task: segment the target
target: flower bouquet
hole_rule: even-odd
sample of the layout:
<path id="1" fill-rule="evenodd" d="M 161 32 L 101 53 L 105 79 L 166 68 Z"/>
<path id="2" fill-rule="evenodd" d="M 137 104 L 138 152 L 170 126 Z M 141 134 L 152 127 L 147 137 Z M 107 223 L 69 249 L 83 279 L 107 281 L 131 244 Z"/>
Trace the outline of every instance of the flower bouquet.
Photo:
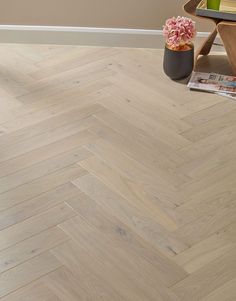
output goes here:
<path id="1" fill-rule="evenodd" d="M 163 27 L 163 32 L 165 39 L 165 45 L 164 62 L 163 64 L 165 73 L 172 79 L 181 79 L 186 77 L 190 75 L 193 69 L 194 57 L 194 51 L 193 40 L 196 34 L 195 22 L 189 18 L 179 16 L 168 19 Z"/>

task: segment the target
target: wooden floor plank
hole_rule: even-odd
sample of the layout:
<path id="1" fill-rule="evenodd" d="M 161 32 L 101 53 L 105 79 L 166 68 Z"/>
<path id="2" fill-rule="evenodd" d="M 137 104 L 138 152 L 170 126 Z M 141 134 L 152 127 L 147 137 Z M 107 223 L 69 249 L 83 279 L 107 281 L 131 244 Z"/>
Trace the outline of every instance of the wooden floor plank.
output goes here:
<path id="1" fill-rule="evenodd" d="M 30 127 L 26 127 L 5 135 L 0 138 L 1 143 L 3 143 L 5 147 L 31 138 L 46 132 L 52 131 L 55 129 L 77 121 L 82 120 L 90 116 L 98 110 L 100 110 L 103 108 L 100 106 L 95 104 L 95 105 L 88 106 L 84 108 L 75 109 L 55 116 L 52 115 L 49 119 L 41 121 L 36 124 L 31 124 Z"/>
<path id="2" fill-rule="evenodd" d="M 78 243 L 70 242 L 63 246 L 57 248 L 52 251 L 59 261 L 65 265 L 73 272 L 74 269 L 79 270 L 80 265 L 86 264 L 86 268 L 93 274 L 100 279 L 110 287 L 121 295 L 124 300 L 131 300 L 135 298 L 135 300 L 144 300 L 145 298 L 149 300 L 156 300 L 156 296 L 162 301 L 166 300 L 170 300 L 173 296 L 172 294 L 157 292 L 154 287 L 147 290 L 143 290 L 146 284 L 142 282 L 139 277 L 135 277 L 130 278 L 131 271 L 126 270 L 127 274 L 123 271 L 120 268 L 110 261 L 110 257 L 112 254 L 105 260 L 101 260 L 100 253 L 94 254 L 93 250 L 88 250 L 85 241 L 85 246 L 81 240 Z M 69 252 L 70 256 L 68 257 Z"/>
<path id="3" fill-rule="evenodd" d="M 147 144 L 142 141 L 138 138 L 135 140 L 132 139 L 133 136 L 132 133 L 122 132 L 126 134 L 121 134 L 105 125 L 100 122 L 90 128 L 91 131 L 99 137 L 105 140 L 114 145 L 117 149 L 126 154 L 133 157 L 136 161 L 141 162 L 147 167 L 153 171 L 159 170 L 161 177 L 172 184 L 172 186 L 177 186 L 181 183 L 183 183 L 188 180 L 188 177 L 182 174 L 178 176 L 175 173 L 174 164 L 169 158 L 163 159 L 163 154 L 153 151 L 158 149 L 157 145 L 152 146 L 151 144 Z M 169 162 L 166 164 L 166 168 L 164 168 L 165 162 Z M 181 159 L 178 160 L 181 162 Z"/>
<path id="4" fill-rule="evenodd" d="M 89 117 L 84 119 L 68 124 L 62 127 L 59 127 L 51 131 L 46 132 L 39 135 L 34 136 L 26 140 L 21 141 L 18 143 L 11 145 L 6 145 L 6 147 L 1 149 L 0 152 L 1 157 L 0 158 L 0 162 L 6 161 L 16 157 L 22 155 L 27 152 L 29 152 L 41 147 L 46 146 L 54 142 L 56 142 L 79 132 L 87 129 L 93 125 L 93 117 Z"/>
<path id="5" fill-rule="evenodd" d="M 49 253 L 43 253 L 43 254 L 28 261 L 11 269 L 10 270 L 0 274 L 0 296 L 2 297 L 19 288 L 31 282 L 56 269 L 61 266 L 60 262 L 53 256 Z"/>
<path id="6" fill-rule="evenodd" d="M 0 209 L 3 210 L 7 209 L 24 201 L 29 200 L 57 187 L 67 183 L 71 180 L 79 177 L 86 174 L 87 172 L 77 165 L 73 164 L 65 168 L 60 169 L 60 170 L 30 182 L 24 184 L 15 188 L 4 193 L 0 194 L 0 205 L 1 205 Z"/>
<path id="7" fill-rule="evenodd" d="M 222 286 L 218 288 L 213 292 L 207 296 L 200 300 L 203 301 L 219 301 L 223 300 L 232 301 L 236 299 L 236 278 L 233 279 Z"/>
<path id="8" fill-rule="evenodd" d="M 136 108 L 132 106 L 132 102 L 124 96 L 119 96 L 120 89 L 113 86 L 108 88 L 102 89 L 111 95 L 110 97 L 104 98 L 98 101 L 106 108 L 124 118 L 138 128 L 143 130 L 150 135 L 170 146 L 170 147 L 174 149 L 178 149 L 187 146 L 191 144 L 191 142 L 184 138 L 180 135 L 175 132 L 168 129 L 164 126 L 159 123 L 158 120 L 151 119 L 145 114 L 141 112 Z"/>
<path id="9" fill-rule="evenodd" d="M 83 160 L 78 164 L 90 173 L 95 175 L 103 181 L 106 185 L 110 187 L 117 192 L 123 197 L 136 207 L 142 210 L 143 214 L 145 213 L 156 218 L 160 224 L 170 231 L 173 231 L 177 229 L 177 226 L 175 222 L 165 211 L 160 209 L 158 205 L 158 200 L 149 194 L 133 181 L 119 173 L 98 158 L 96 157 L 92 157 L 87 160 Z"/>
<path id="10" fill-rule="evenodd" d="M 218 231 L 212 235 L 201 241 L 185 251 L 177 255 L 174 259 L 176 263 L 184 268 L 188 273 L 192 273 L 203 267 L 207 264 L 213 261 L 227 252 L 235 248 L 236 244 L 236 223 L 234 222 L 228 226 Z"/>
<path id="11" fill-rule="evenodd" d="M 31 300 L 38 301 L 62 301 L 47 288 L 40 280 L 37 280 L 13 292 L 2 298 L 1 299 L 1 300 L 6 301 L 33 301 Z"/>
<path id="12" fill-rule="evenodd" d="M 33 165 L 17 172 L 0 178 L 0 194 L 30 182 L 37 179 L 48 175 L 76 163 L 81 160 L 85 159 L 91 155 L 86 149 L 82 148 L 76 148 L 71 151 L 63 153 L 59 155 L 41 162 Z"/>
<path id="13" fill-rule="evenodd" d="M 30 237 L 50 228 L 53 227 L 67 219 L 75 216 L 75 212 L 70 208 L 66 205 L 58 205 L 53 208 L 46 211 L 41 214 L 34 216 L 18 224 L 12 226 L 3 230 L 2 229 L 0 240 L 0 250 L 5 249 L 13 245 Z"/>
<path id="14" fill-rule="evenodd" d="M 235 255 L 236 253 L 236 249 L 234 248 L 229 251 L 214 261 L 206 265 L 200 269 L 190 275 L 190 276 L 179 282 L 173 287 L 174 292 L 184 301 L 190 299 L 194 301 L 200 300 L 207 295 L 211 293 L 222 285 L 235 278 L 236 272 L 236 259 Z M 194 284 L 197 283 L 198 285 Z"/>
<path id="15" fill-rule="evenodd" d="M 1 230 L 38 214 L 40 214 L 70 199 L 79 195 L 80 193 L 76 187 L 70 183 L 65 183 L 67 184 L 62 185 L 33 198 L 20 203 L 14 206 L 0 212 L 0 228 Z"/>
<path id="16" fill-rule="evenodd" d="M 175 267 L 172 261 L 164 256 L 133 231 L 113 215 L 106 214 L 103 208 L 85 194 L 80 194 L 78 198 L 71 199 L 66 202 L 68 204 L 88 223 L 92 225 L 109 239 L 118 249 L 118 247 L 127 252 L 127 254 L 132 253 L 132 256 L 140 257 L 139 261 L 145 260 L 155 268 L 155 280 L 159 279 L 168 286 L 175 283 L 179 280 L 185 278 L 187 274 L 177 264 Z M 60 227 L 65 225 L 64 222 Z"/>
<path id="17" fill-rule="evenodd" d="M 0 299 L 4 301 L 76 301 L 81 300 L 100 301 L 235 301 L 236 217 L 236 163 L 236 105 L 233 100 L 211 94 L 190 91 L 186 86 L 186 81 L 172 82 L 163 72 L 163 50 L 74 46 L 1 44 L 0 109 Z M 216 57 L 225 73 L 225 57 L 221 50 L 221 54 L 212 56 L 201 65 L 205 68 L 216 64 L 210 61 Z"/>
<path id="18" fill-rule="evenodd" d="M 105 185 L 97 179 L 91 175 L 87 175 L 73 181 L 73 182 L 78 188 L 97 202 L 110 214 L 117 216 L 120 220 L 133 229 L 137 233 L 162 252 L 173 256 L 186 249 L 187 245 L 183 243 L 180 239 L 176 241 L 175 237 L 162 226 L 158 224 L 156 220 L 150 216 L 148 220 L 145 215 L 136 208 L 130 204 L 123 198 L 119 195 L 110 189 Z"/>
<path id="19" fill-rule="evenodd" d="M 143 161 L 139 162 L 133 158 L 123 153 L 103 139 L 99 139 L 86 145 L 90 152 L 94 153 L 98 157 L 105 161 L 110 166 L 114 169 L 119 171 L 119 173 L 124 174 L 128 178 L 135 181 L 140 187 L 144 186 L 146 191 L 148 191 L 161 201 L 163 206 L 172 209 L 181 204 L 182 199 L 179 195 L 176 189 L 170 185 L 167 181 L 156 172 L 154 172 L 146 167 L 142 162 Z"/>
<path id="20" fill-rule="evenodd" d="M 6 176 L 33 165 L 63 153 L 72 150 L 81 146 L 81 147 L 86 144 L 95 137 L 89 132 L 85 130 L 78 133 L 69 137 L 39 148 L 22 154 L 10 160 L 5 161 L 0 163 L 0 177 Z"/>
<path id="21" fill-rule="evenodd" d="M 0 259 L 1 257 L 0 266 L 0 273 L 7 271 L 18 265 L 51 249 L 58 245 L 63 243 L 68 240 L 68 236 L 63 233 L 59 228 L 53 227 L 55 228 L 50 228 L 38 234 L 20 242 L 16 245 L 14 245 L 0 252 Z"/>
<path id="22" fill-rule="evenodd" d="M 56 256 L 64 262 L 68 267 L 63 267 L 53 272 L 48 274 L 43 280 L 46 286 L 50 288 L 55 294 L 55 295 L 59 296 L 60 300 L 66 300 L 71 301 L 84 300 L 88 299 L 101 301 L 99 300 L 112 300 L 116 301 L 126 300 L 121 296 L 109 286 L 105 284 L 102 280 L 95 276 L 94 273 L 92 276 L 81 264 L 79 269 L 71 267 L 69 263 L 61 257 L 62 255 L 55 251 Z M 72 269 L 67 269 L 70 267 Z"/>

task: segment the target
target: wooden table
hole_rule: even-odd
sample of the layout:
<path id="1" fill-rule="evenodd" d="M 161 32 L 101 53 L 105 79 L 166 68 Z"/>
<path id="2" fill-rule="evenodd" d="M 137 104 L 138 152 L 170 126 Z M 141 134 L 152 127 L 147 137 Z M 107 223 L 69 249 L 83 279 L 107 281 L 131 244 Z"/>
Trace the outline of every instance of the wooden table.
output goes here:
<path id="1" fill-rule="evenodd" d="M 195 62 L 196 62 L 199 55 L 208 55 L 210 51 L 214 41 L 217 35 L 218 32 L 222 40 L 227 53 L 228 58 L 233 72 L 236 76 L 236 22 L 231 22 L 218 19 L 214 18 L 197 16 L 196 13 L 196 8 L 198 4 L 199 4 L 201 0 L 189 0 L 184 6 L 184 10 L 188 13 L 194 16 L 201 18 L 208 19 L 214 22 L 215 26 L 214 30 L 211 33 L 198 50 L 196 54 Z"/>

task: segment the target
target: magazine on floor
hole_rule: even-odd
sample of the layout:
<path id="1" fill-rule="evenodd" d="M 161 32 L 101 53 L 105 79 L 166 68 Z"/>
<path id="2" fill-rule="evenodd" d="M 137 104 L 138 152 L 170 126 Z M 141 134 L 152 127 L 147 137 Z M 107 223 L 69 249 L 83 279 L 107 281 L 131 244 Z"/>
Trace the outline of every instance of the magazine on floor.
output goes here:
<path id="1" fill-rule="evenodd" d="M 236 77 L 232 76 L 224 75 L 213 73 L 193 72 L 190 80 L 188 84 L 188 88 L 195 90 L 199 90 L 218 94 L 222 96 L 228 97 L 234 99 L 236 99 Z"/>
<path id="2" fill-rule="evenodd" d="M 221 96 L 230 98 L 236 100 L 236 94 L 228 93 L 219 93 L 221 92 L 217 93 L 216 94 Z"/>

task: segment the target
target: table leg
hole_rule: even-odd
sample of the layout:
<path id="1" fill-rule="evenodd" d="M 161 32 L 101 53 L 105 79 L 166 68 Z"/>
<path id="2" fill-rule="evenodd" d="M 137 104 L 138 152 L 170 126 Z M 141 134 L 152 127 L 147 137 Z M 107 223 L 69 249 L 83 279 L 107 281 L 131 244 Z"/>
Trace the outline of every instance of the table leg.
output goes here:
<path id="1" fill-rule="evenodd" d="M 196 52 L 195 56 L 194 69 L 195 67 L 196 66 L 199 55 L 208 55 L 211 49 L 215 39 L 217 35 L 217 28 L 214 29 L 214 30 L 209 36 L 203 43 Z"/>
<path id="2" fill-rule="evenodd" d="M 199 49 L 197 53 L 197 55 L 208 55 L 211 49 L 215 39 L 217 35 L 217 29 L 215 28 L 214 30 L 204 42 Z"/>
<path id="3" fill-rule="evenodd" d="M 227 53 L 228 59 L 231 65 L 232 70 L 235 75 L 236 75 L 236 23 L 234 22 L 220 22 L 217 26 L 217 28 L 222 40 Z"/>

